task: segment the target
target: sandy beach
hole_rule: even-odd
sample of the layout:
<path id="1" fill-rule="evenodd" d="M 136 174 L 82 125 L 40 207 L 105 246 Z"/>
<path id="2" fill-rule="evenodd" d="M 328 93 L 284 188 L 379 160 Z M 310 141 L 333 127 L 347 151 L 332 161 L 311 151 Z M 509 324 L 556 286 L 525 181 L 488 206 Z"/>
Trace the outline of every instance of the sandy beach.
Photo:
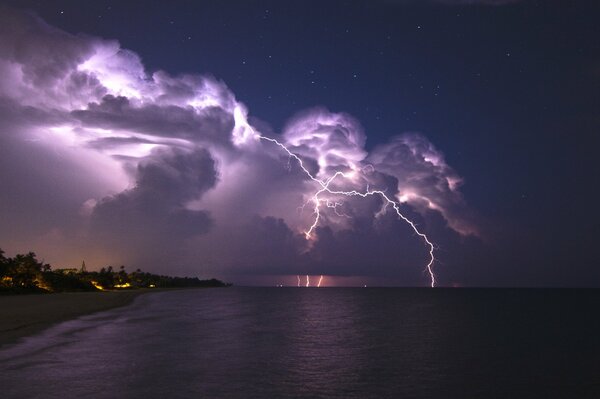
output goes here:
<path id="1" fill-rule="evenodd" d="M 56 323 L 92 313 L 130 304 L 138 295 L 154 291 L 144 290 L 130 290 L 132 291 L 104 292 L 78 292 L 66 293 L 0 296 L 0 348 L 16 341 L 20 338 L 34 334 Z"/>

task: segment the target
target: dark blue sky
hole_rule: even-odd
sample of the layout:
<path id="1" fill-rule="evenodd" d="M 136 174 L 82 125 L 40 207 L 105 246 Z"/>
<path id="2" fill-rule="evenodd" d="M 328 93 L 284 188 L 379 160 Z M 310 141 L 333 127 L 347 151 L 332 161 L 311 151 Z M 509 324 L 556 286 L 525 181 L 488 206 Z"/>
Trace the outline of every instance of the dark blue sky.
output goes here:
<path id="1" fill-rule="evenodd" d="M 489 233 L 488 249 L 472 259 L 501 265 L 477 270 L 479 283 L 532 285 L 541 273 L 544 285 L 599 285 L 600 279 L 595 244 L 600 224 L 597 201 L 599 176 L 596 158 L 599 128 L 600 89 L 599 4 L 593 1 L 517 1 L 502 5 L 485 5 L 491 1 L 473 1 L 474 5 L 460 5 L 461 1 L 420 2 L 398 1 L 267 1 L 221 2 L 173 1 L 169 2 L 113 1 L 21 1 L 8 3 L 35 10 L 46 22 L 72 33 L 83 33 L 115 39 L 141 56 L 148 70 L 162 69 L 172 73 L 208 73 L 224 81 L 255 117 L 267 122 L 278 132 L 298 110 L 322 105 L 334 112 L 343 111 L 355 116 L 367 131 L 369 149 L 398 133 L 413 131 L 424 133 L 445 155 L 447 160 L 466 181 L 462 190 L 469 205 L 480 214 Z"/>

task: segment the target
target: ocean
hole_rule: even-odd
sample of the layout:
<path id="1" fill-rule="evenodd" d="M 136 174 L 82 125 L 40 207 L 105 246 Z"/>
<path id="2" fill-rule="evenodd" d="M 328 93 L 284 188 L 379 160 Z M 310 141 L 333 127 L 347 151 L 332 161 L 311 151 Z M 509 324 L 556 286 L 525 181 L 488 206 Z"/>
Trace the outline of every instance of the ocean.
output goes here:
<path id="1" fill-rule="evenodd" d="M 65 322 L 0 351 L 0 398 L 5 398 L 451 398 L 600 398 L 600 289 L 455 289 L 369 288 L 234 288 L 200 289 L 158 292 L 140 296 L 131 305 Z"/>

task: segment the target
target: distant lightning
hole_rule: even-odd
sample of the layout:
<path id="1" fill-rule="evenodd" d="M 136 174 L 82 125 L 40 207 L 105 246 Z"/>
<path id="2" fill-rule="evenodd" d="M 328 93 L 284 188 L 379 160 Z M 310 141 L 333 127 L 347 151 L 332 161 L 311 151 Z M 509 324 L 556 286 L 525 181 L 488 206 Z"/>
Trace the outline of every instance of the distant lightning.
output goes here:
<path id="1" fill-rule="evenodd" d="M 418 229 L 414 222 L 409 219 L 401 213 L 399 203 L 391 199 L 384 191 L 378 190 L 371 190 L 367 185 L 367 191 L 361 192 L 356 190 L 344 191 L 332 189 L 330 186 L 334 180 L 340 177 L 348 179 L 352 179 L 354 172 L 346 173 L 338 171 L 332 176 L 325 180 L 321 180 L 313 176 L 305 166 L 301 158 L 292 152 L 283 144 L 275 139 L 263 136 L 255 132 L 257 139 L 264 140 L 270 142 L 278 146 L 291 158 L 295 159 L 298 163 L 300 167 L 307 176 L 321 187 L 312 197 L 312 201 L 314 204 L 314 211 L 315 217 L 313 222 L 305 233 L 306 240 L 311 239 L 312 235 L 320 220 L 320 207 L 322 202 L 325 202 L 328 207 L 336 209 L 339 203 L 332 203 L 328 200 L 321 199 L 320 194 L 327 193 L 334 195 L 342 195 L 351 197 L 356 196 L 364 198 L 376 195 L 380 196 L 384 201 L 383 211 L 388 205 L 392 206 L 399 218 L 406 222 L 419 237 L 421 237 L 429 249 L 429 260 L 425 268 L 430 277 L 430 286 L 435 288 L 436 280 L 433 268 L 433 264 L 435 260 L 434 253 L 435 247 L 425 234 Z M 309 287 L 309 277 L 307 276 L 306 286 Z"/>
<path id="2" fill-rule="evenodd" d="M 231 141 L 236 150 L 249 141 L 265 141 L 278 147 L 276 151 L 288 155 L 287 168 L 291 170 L 292 164 L 297 163 L 307 177 L 316 184 L 310 193 L 302 198 L 305 203 L 300 208 L 311 207 L 314 218 L 302 228 L 306 240 L 315 240 L 315 231 L 321 221 L 321 211 L 325 208 L 326 215 L 334 212 L 337 216 L 349 218 L 339 197 L 362 197 L 376 196 L 381 199 L 381 209 L 373 215 L 378 217 L 392 207 L 400 219 L 407 223 L 429 248 L 429 260 L 423 271 L 429 274 L 431 287 L 436 287 L 436 277 L 434 273 L 434 245 L 415 223 L 401 213 L 399 205 L 413 198 L 427 201 L 428 208 L 443 211 L 438 205 L 415 193 L 402 192 L 398 198 L 383 191 L 370 189 L 367 176 L 375 171 L 372 165 L 360 165 L 368 153 L 364 147 L 365 138 L 361 132 L 348 136 L 352 149 L 348 152 L 331 150 L 331 145 L 318 145 L 314 148 L 320 155 L 317 161 L 320 168 L 327 165 L 327 155 L 323 151 L 329 150 L 334 157 L 349 159 L 350 167 L 325 178 L 319 172 L 311 173 L 301 157 L 292 152 L 281 141 L 259 134 L 248 122 L 248 112 L 244 105 L 239 103 L 223 83 L 209 78 L 182 79 L 165 74 L 160 79 L 183 87 L 181 96 L 171 96 L 168 88 L 157 79 L 148 79 L 140 58 L 133 53 L 120 49 L 118 44 L 95 39 L 86 52 L 89 56 L 73 58 L 69 64 L 68 76 L 78 73 L 93 77 L 100 87 L 113 96 L 120 96 L 131 103 L 133 112 L 143 105 L 154 104 L 161 109 L 166 106 L 189 110 L 195 115 L 204 118 L 204 112 L 214 107 L 232 115 L 234 127 L 231 131 Z M 220 141 L 214 142 L 210 138 L 181 137 L 177 135 L 167 135 L 158 140 L 155 132 L 141 128 L 134 132 L 125 132 L 120 129 L 93 127 L 98 124 L 75 115 L 76 112 L 92 112 L 86 104 L 101 101 L 96 94 L 85 100 L 86 93 L 81 93 L 82 98 L 62 102 L 64 85 L 56 86 L 56 95 L 47 96 L 40 87 L 40 99 L 31 104 L 49 104 L 52 109 L 73 112 L 73 122 L 68 122 L 70 118 L 65 119 L 64 125 L 51 126 L 46 129 L 63 144 L 73 147 L 90 145 L 97 139 L 116 139 L 128 143 L 127 136 L 138 144 L 120 144 L 113 151 L 103 144 L 98 147 L 101 157 L 108 156 L 112 159 L 150 159 L 154 148 L 160 146 L 179 148 L 194 148 L 199 144 L 215 153 L 215 161 L 228 159 L 217 150 L 221 145 Z M 425 162 L 437 168 L 447 168 L 442 158 L 431 145 L 423 155 Z M 15 68 L 34 68 L 10 54 L 7 59 L 3 54 L 2 62 L 14 63 Z M 446 179 L 452 192 L 460 183 L 460 178 L 451 173 Z M 420 138 L 400 138 L 401 145 L 421 145 Z M 356 179 L 360 174 L 367 183 L 365 190 L 362 185 L 341 185 L 339 181 L 356 183 Z M 311 124 L 329 124 L 328 117 L 319 115 Z M 330 133 L 315 130 L 310 133 L 319 140 Z M 113 183 L 126 185 L 127 177 L 119 175 Z M 297 287 L 304 286 L 304 275 L 297 275 Z M 338 118 L 347 119 L 342 114 L 332 116 L 336 124 Z M 34 90 L 38 87 L 24 81 L 24 85 Z M 310 287 L 310 276 L 306 275 L 305 287 Z M 290 130 L 294 135 L 297 129 L 302 135 L 301 126 Z M 323 280 L 322 274 L 315 286 L 320 287 Z M 85 41 L 78 44 L 87 48 L 89 44 Z M 2 89 L 2 95 L 13 96 Z M 313 287 L 318 275 L 313 274 Z M 463 234 L 453 223 L 452 228 Z M 347 191 L 341 188 L 360 188 Z M 95 209 L 95 202 L 88 209 Z M 28 140 L 37 141 L 41 140 L 33 138 Z M 302 143 L 303 137 L 297 142 Z"/>
<path id="3" fill-rule="evenodd" d="M 414 222 L 409 219 L 401 213 L 399 203 L 393 201 L 383 190 L 371 190 L 367 184 L 367 191 L 362 192 L 355 190 L 347 191 L 335 190 L 329 187 L 336 178 L 341 177 L 348 179 L 353 179 L 355 171 L 347 173 L 338 171 L 332 176 L 325 180 L 321 180 L 313 176 L 305 166 L 301 158 L 292 152 L 283 144 L 277 140 L 269 137 L 264 136 L 255 131 L 247 122 L 243 116 L 243 112 L 238 106 L 234 110 L 234 118 L 237 126 L 241 128 L 244 133 L 242 141 L 247 137 L 253 137 L 260 140 L 271 142 L 283 150 L 290 158 L 288 162 L 288 168 L 290 165 L 290 160 L 295 159 L 306 176 L 321 187 L 312 197 L 315 217 L 313 222 L 307 231 L 305 231 L 305 238 L 308 240 L 312 238 L 312 233 L 317 226 L 320 220 L 320 206 L 324 200 L 326 204 L 331 203 L 318 197 L 325 192 L 334 195 L 342 195 L 350 197 L 357 196 L 364 198 L 376 195 L 380 196 L 384 201 L 384 205 L 379 213 L 383 212 L 389 204 L 392 206 L 399 218 L 405 221 L 419 237 L 421 237 L 429 249 L 429 260 L 425 268 L 430 277 L 430 286 L 435 288 L 436 280 L 433 268 L 433 264 L 435 260 L 434 253 L 435 247 L 425 234 L 418 229 Z M 367 165 L 363 170 L 364 173 L 372 169 L 372 165 Z M 308 275 L 307 277 L 307 287 L 308 285 Z M 332 207 L 336 208 L 337 204 Z"/>
<path id="4" fill-rule="evenodd" d="M 351 218 L 348 215 L 338 210 L 338 207 L 340 207 L 344 204 L 341 202 L 333 202 L 329 200 L 326 200 L 326 206 L 329 208 L 333 209 L 334 213 L 338 216 L 342 217 Z"/>

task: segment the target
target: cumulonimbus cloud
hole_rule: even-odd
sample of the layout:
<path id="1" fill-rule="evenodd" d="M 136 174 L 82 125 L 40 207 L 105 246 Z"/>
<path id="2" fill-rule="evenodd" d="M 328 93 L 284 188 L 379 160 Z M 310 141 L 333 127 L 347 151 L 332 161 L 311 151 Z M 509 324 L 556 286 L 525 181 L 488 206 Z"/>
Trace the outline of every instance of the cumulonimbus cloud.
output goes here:
<path id="1" fill-rule="evenodd" d="M 327 273 L 328 265 L 337 265 L 329 271 L 342 274 L 341 258 L 351 271 L 360 272 L 351 258 L 338 256 L 347 247 L 364 263 L 369 251 L 353 248 L 360 244 L 386 247 L 378 242 L 391 232 L 414 246 L 415 238 L 409 231 L 386 222 L 380 199 L 331 199 L 339 205 L 333 209 L 325 208 L 316 233 L 316 243 L 307 243 L 302 234 L 315 216 L 307 205 L 316 187 L 280 147 L 257 139 L 258 130 L 248 122 L 248 110 L 221 81 L 209 76 L 189 75 L 173 76 L 163 71 L 147 72 L 138 54 L 120 47 L 116 41 L 68 33 L 47 25 L 35 16 L 3 7 L 0 11 L 0 115 L 7 117 L 0 130 L 0 141 L 21 155 L 39 151 L 58 154 L 72 165 L 80 165 L 85 180 L 96 182 L 93 189 L 84 185 L 72 187 L 73 195 L 59 200 L 70 203 L 77 197 L 78 206 L 48 208 L 48 212 L 63 212 L 71 222 L 67 227 L 56 220 L 43 228 L 75 231 L 90 241 L 81 243 L 82 249 L 97 243 L 113 248 L 115 259 L 129 263 L 151 262 L 153 252 L 162 246 L 186 246 L 172 262 L 189 271 L 200 264 L 222 273 L 255 269 L 276 273 L 295 273 L 318 266 L 320 273 Z M 414 133 L 396 135 L 370 152 L 365 147 L 368 135 L 354 117 L 316 107 L 296 114 L 276 139 L 300 157 L 315 176 L 326 179 L 338 171 L 355 171 L 356 180 L 348 183 L 354 190 L 371 187 L 383 190 L 423 224 L 434 214 L 446 221 L 448 231 L 462 235 L 478 234 L 459 189 L 463 179 L 446 163 L 442 153 L 422 135 Z M 21 162 L 17 173 L 2 175 L 16 187 L 26 178 L 30 184 L 42 184 L 49 175 Z M 129 237 L 139 244 L 132 252 L 122 248 Z M 7 199 L 22 215 L 28 212 L 26 203 L 21 209 L 15 200 Z M 36 228 L 32 225 L 22 232 L 31 236 Z M 394 256 L 382 263 L 399 263 Z M 6 228 L 0 233 L 3 238 L 10 234 Z M 59 189 L 70 184 L 61 180 Z"/>

